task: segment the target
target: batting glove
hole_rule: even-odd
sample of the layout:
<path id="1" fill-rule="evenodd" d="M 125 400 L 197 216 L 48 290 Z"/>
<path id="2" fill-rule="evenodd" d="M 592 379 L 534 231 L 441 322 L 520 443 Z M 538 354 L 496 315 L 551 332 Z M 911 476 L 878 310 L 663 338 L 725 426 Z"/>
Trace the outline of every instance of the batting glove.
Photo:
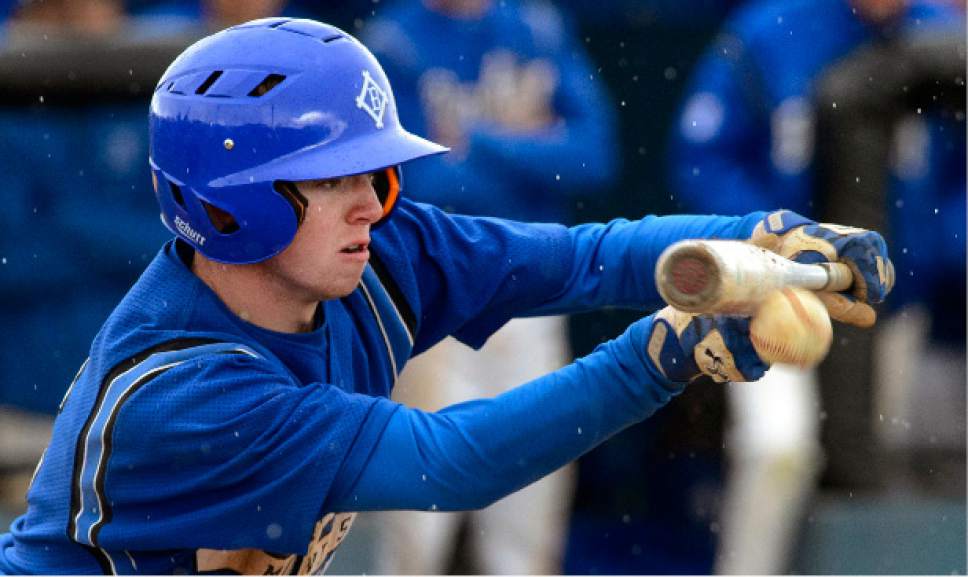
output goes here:
<path id="1" fill-rule="evenodd" d="M 760 379 L 768 367 L 757 355 L 750 340 L 748 318 L 722 315 L 709 316 L 689 314 L 668 306 L 654 315 L 647 346 L 649 358 L 654 366 L 670 381 L 678 383 L 688 383 L 703 375 L 711 377 L 717 382 L 750 382 Z"/>
<path id="2" fill-rule="evenodd" d="M 818 293 L 833 319 L 860 327 L 871 327 L 876 320 L 876 314 L 870 304 L 882 302 L 893 287 L 895 278 L 894 267 L 889 258 L 886 244 L 882 236 L 874 231 L 831 224 L 819 224 L 791 211 L 781 210 L 770 214 L 756 226 L 750 239 L 752 243 L 787 258 L 803 263 L 841 262 L 847 265 L 853 273 L 853 284 L 849 292 L 835 293 Z"/>

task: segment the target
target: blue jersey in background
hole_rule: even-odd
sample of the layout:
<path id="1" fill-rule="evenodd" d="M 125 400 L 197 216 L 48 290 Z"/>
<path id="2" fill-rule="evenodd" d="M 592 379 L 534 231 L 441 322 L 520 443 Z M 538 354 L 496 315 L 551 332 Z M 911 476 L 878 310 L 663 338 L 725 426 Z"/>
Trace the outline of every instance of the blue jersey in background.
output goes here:
<path id="1" fill-rule="evenodd" d="M 441 157 L 421 159 L 409 165 L 405 176 L 408 195 L 458 213 L 499 216 L 531 221 L 570 222 L 576 201 L 612 180 L 617 168 L 613 112 L 596 72 L 563 15 L 548 2 L 494 2 L 480 17 L 460 18 L 444 15 L 419 2 L 400 2 L 380 12 L 378 17 L 370 20 L 363 39 L 382 62 L 393 85 L 402 124 L 452 147 L 453 153 Z"/>

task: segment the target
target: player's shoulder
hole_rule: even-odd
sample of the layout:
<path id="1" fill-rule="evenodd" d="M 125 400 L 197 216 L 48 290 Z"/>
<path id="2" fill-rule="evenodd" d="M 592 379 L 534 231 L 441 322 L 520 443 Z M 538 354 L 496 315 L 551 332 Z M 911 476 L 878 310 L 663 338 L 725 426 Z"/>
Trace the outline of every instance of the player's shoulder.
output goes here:
<path id="1" fill-rule="evenodd" d="M 257 343 L 238 338 L 238 335 L 209 332 L 163 331 L 131 332 L 123 338 L 112 341 L 95 340 L 87 364 L 87 377 L 96 381 L 96 386 L 104 392 L 116 387 L 137 389 L 164 376 L 178 374 L 175 384 L 179 386 L 192 382 L 223 381 L 233 378 L 234 373 L 264 372 L 285 375 L 279 362 L 266 350 Z"/>
<path id="2" fill-rule="evenodd" d="M 102 349 L 93 351 L 83 371 L 85 377 L 71 396 L 76 398 L 69 410 L 89 415 L 111 415 L 114 430 L 126 435 L 153 434 L 163 436 L 180 427 L 193 427 L 208 422 L 215 423 L 226 415 L 243 414 L 258 408 L 281 391 L 295 389 L 298 385 L 285 367 L 255 343 L 241 342 L 231 334 L 156 334 L 151 339 L 119 343 L 115 354 Z"/>
<path id="3" fill-rule="evenodd" d="M 424 262 L 430 259 L 430 255 L 439 250 L 446 250 L 445 229 L 441 222 L 449 218 L 444 212 L 431 205 L 415 202 L 405 197 L 400 197 L 390 219 L 372 232 L 373 241 L 370 264 L 380 282 L 392 296 L 396 306 L 408 309 L 415 318 L 420 318 L 418 286 L 418 276 Z"/>
<path id="4" fill-rule="evenodd" d="M 186 313 L 195 307 L 202 284 L 179 259 L 176 241 L 171 241 L 162 247 L 108 317 L 95 339 L 105 341 L 112 345 L 121 341 L 138 341 L 141 333 L 178 328 L 183 325 Z"/>

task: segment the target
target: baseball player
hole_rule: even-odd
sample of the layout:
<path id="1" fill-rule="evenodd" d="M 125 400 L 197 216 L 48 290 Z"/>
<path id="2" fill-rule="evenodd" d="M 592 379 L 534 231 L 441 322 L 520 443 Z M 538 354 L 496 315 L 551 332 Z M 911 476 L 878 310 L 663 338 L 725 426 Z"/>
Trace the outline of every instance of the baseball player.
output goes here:
<path id="1" fill-rule="evenodd" d="M 882 271 L 887 249 L 878 233 L 821 226 L 787 211 L 732 217 L 674 216 L 573 227 L 449 215 L 401 197 L 401 163 L 447 150 L 402 129 L 384 71 L 365 47 L 340 29 L 313 21 L 272 18 L 239 25 L 198 41 L 171 64 L 155 90 L 150 109 L 150 162 L 163 222 L 174 234 L 102 327 L 62 402 L 53 435 L 28 491 L 28 509 L 0 539 L 0 571 L 7 573 L 317 573 L 324 570 L 358 512 L 389 509 L 456 510 L 483 507 L 567 463 L 626 426 L 646 418 L 698 376 L 755 381 L 766 370 L 748 339 L 748 318 L 671 316 L 668 310 L 635 322 L 624 334 L 570 365 L 490 399 L 462 403 L 431 413 L 403 407 L 387 399 L 405 361 L 450 334 L 476 348 L 510 318 L 611 306 L 654 307 L 659 302 L 651 273 L 660 250 L 682 237 L 750 238 L 807 259 L 846 259 L 856 271 L 854 293 L 835 297 L 847 308 L 867 310 L 890 290 Z"/>

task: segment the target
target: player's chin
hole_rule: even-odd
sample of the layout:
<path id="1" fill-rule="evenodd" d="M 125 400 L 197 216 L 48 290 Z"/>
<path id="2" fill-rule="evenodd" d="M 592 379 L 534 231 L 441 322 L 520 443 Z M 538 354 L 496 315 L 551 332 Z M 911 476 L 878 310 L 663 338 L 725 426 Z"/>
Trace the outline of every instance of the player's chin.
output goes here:
<path id="1" fill-rule="evenodd" d="M 319 296 L 319 301 L 343 298 L 354 292 L 360 285 L 363 269 L 361 268 L 359 272 L 346 274 L 337 279 L 333 279 L 325 288 Z"/>

